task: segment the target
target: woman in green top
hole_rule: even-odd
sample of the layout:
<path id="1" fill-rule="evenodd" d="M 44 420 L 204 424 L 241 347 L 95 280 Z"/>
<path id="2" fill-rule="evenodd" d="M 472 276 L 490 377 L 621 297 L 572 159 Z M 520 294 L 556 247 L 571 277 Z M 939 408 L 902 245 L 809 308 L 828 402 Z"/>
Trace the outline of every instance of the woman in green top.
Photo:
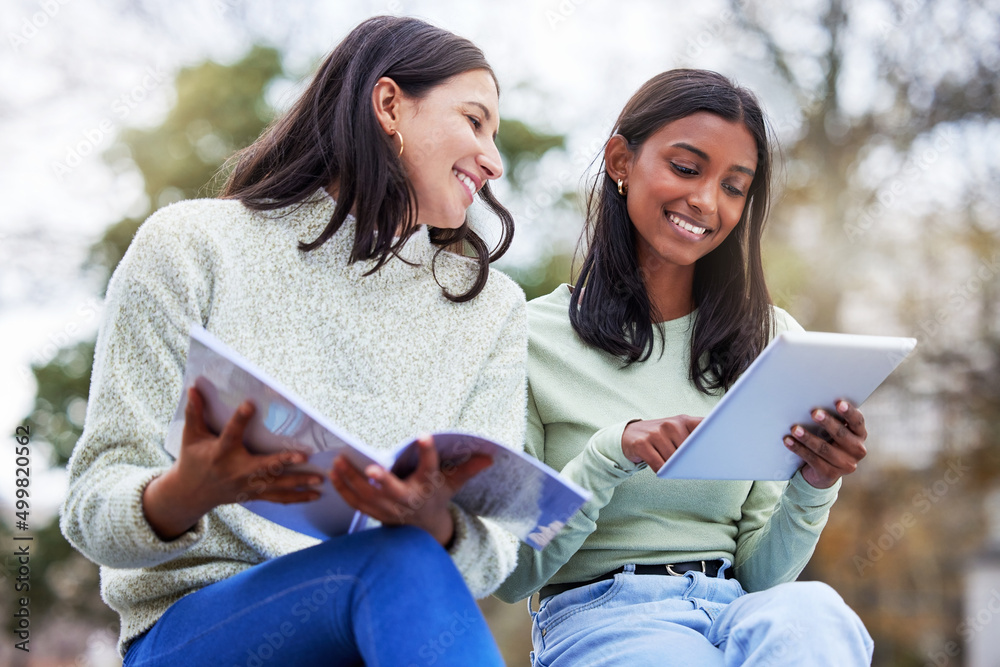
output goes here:
<path id="1" fill-rule="evenodd" d="M 827 585 L 794 581 L 811 556 L 843 476 L 854 471 L 866 452 L 863 415 L 846 401 L 836 400 L 836 415 L 821 409 L 811 413 L 820 431 L 792 424 L 784 443 L 806 462 L 788 483 L 658 479 L 655 473 L 778 331 L 802 328 L 785 312 L 771 304 L 763 276 L 760 243 L 769 204 L 770 152 L 764 116 L 753 94 L 713 72 L 674 69 L 644 83 L 620 114 L 588 201 L 589 247 L 578 281 L 529 304 L 529 451 L 593 493 L 593 497 L 542 553 L 522 548 L 518 567 L 496 594 L 511 602 L 540 591 L 540 604 L 533 621 L 534 665 L 857 665 L 870 663 L 873 642 L 859 619 Z"/>

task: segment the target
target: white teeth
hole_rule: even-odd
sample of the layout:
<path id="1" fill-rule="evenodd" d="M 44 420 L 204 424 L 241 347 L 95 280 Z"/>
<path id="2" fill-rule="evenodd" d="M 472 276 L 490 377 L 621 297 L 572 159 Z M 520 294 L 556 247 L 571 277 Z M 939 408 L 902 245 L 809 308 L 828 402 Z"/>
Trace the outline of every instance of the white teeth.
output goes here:
<path id="1" fill-rule="evenodd" d="M 709 231 L 705 228 L 699 227 L 692 225 L 672 214 L 667 217 L 671 222 L 681 228 L 696 234 L 705 234 Z"/>
<path id="2" fill-rule="evenodd" d="M 469 191 L 470 195 L 474 196 L 476 191 L 475 182 L 470 178 L 466 175 L 460 172 L 453 168 L 453 173 L 458 179 Z"/>

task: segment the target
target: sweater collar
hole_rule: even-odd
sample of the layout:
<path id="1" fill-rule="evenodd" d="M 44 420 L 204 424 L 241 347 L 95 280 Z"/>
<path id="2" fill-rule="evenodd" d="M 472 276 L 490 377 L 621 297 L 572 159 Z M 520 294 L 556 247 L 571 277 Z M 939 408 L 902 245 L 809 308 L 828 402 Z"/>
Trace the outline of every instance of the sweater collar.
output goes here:
<path id="1" fill-rule="evenodd" d="M 308 242 L 316 239 L 327 226 L 336 208 L 336 202 L 325 189 L 320 188 L 302 204 L 277 211 L 278 215 L 287 215 L 286 219 L 295 229 L 300 240 Z M 400 265 L 407 266 L 406 262 L 429 267 L 437 248 L 431 242 L 428 228 L 421 224 L 399 250 L 398 257 L 391 256 L 379 271 L 383 271 Z M 319 248 L 311 252 L 322 252 L 341 261 L 346 265 L 354 244 L 356 225 L 355 217 L 349 214 L 339 230 Z M 365 272 L 376 266 L 374 260 L 356 262 L 357 267 Z"/>

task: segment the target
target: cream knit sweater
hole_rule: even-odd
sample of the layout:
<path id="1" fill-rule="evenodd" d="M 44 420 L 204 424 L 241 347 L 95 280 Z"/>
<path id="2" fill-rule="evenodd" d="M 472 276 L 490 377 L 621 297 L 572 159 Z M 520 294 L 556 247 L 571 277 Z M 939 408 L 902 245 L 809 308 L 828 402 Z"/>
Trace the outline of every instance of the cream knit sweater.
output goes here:
<path id="1" fill-rule="evenodd" d="M 200 200 L 177 203 L 157 212 L 143 225 L 110 282 L 97 346 L 84 432 L 69 463 L 70 489 L 61 513 L 61 528 L 68 541 L 101 567 L 102 597 L 121 617 L 120 651 L 149 627 L 179 598 L 266 560 L 316 544 L 315 540 L 267 521 L 237 505 L 219 506 L 187 533 L 166 543 L 157 537 L 142 514 L 141 497 L 145 486 L 172 464 L 163 447 L 167 425 L 180 397 L 190 324 L 199 323 L 351 433 L 374 447 L 388 449 L 421 432 L 460 430 L 479 434 L 521 449 L 524 437 L 526 328 L 524 296 L 517 284 L 493 270 L 481 295 L 462 305 L 446 301 L 431 271 L 435 249 L 424 228 L 406 243 L 402 255 L 414 265 L 393 258 L 371 277 L 362 275 L 373 263 L 347 263 L 354 232 L 353 217 L 327 243 L 311 253 L 297 250 L 298 240 L 313 240 L 328 222 L 335 204 L 322 190 L 311 201 L 297 210 L 257 213 L 232 200 Z M 452 557 L 476 598 L 491 593 L 515 567 L 518 542 L 508 532 L 452 506 L 457 525 Z M 436 259 L 436 279 L 454 293 L 469 285 L 476 272 L 472 261 L 446 252 Z"/>

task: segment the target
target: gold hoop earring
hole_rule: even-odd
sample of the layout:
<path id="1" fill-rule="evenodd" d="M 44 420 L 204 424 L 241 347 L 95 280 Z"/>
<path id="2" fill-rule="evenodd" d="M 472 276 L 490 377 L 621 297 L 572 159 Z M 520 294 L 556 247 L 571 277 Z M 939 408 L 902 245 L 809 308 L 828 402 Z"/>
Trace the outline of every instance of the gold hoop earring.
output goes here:
<path id="1" fill-rule="evenodd" d="M 394 133 L 399 136 L 400 140 L 400 146 L 399 151 L 397 155 L 397 157 L 401 157 L 403 153 L 404 148 L 403 135 L 398 130 L 394 130 Z"/>
<path id="2" fill-rule="evenodd" d="M 623 179 L 618 179 L 617 183 L 618 189 L 619 194 L 623 196 L 627 195 L 628 190 L 628 186 L 624 183 Z"/>

